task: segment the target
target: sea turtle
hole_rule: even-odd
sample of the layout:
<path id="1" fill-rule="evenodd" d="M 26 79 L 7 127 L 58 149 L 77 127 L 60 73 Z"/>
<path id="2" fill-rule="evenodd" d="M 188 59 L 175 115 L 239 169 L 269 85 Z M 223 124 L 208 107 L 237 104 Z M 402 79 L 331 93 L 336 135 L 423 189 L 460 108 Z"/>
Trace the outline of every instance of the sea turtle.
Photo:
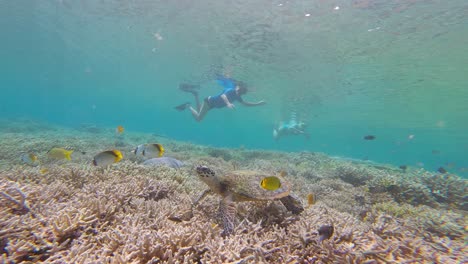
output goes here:
<path id="1" fill-rule="evenodd" d="M 236 207 L 235 202 L 246 201 L 280 200 L 287 210 L 295 214 L 301 213 L 304 209 L 299 199 L 290 194 L 291 185 L 281 176 L 276 176 L 280 181 L 280 187 L 274 190 L 269 190 L 262 187 L 261 182 L 266 178 L 271 178 L 271 176 L 259 171 L 241 170 L 229 172 L 222 175 L 217 175 L 211 168 L 204 166 L 197 166 L 196 171 L 200 179 L 208 185 L 210 189 L 203 192 L 201 196 L 196 200 L 194 204 L 198 203 L 204 197 L 211 191 L 223 196 L 219 208 L 219 212 L 222 219 L 224 231 L 224 235 L 228 235 L 233 232 L 236 213 Z"/>

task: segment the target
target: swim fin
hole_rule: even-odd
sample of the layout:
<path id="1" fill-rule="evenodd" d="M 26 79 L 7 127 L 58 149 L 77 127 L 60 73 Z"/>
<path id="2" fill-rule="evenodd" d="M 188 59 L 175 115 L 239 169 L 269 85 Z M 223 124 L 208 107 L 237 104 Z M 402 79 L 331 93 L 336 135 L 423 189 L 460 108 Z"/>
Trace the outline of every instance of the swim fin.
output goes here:
<path id="1" fill-rule="evenodd" d="M 182 111 L 186 109 L 190 104 L 191 103 L 187 102 L 185 103 L 184 103 L 175 107 L 174 108 L 179 111 Z"/>
<path id="2" fill-rule="evenodd" d="M 197 90 L 201 89 L 200 88 L 200 86 L 198 85 L 183 83 L 182 82 L 179 86 L 179 89 L 186 92 L 192 93 L 194 94 L 199 92 Z"/>

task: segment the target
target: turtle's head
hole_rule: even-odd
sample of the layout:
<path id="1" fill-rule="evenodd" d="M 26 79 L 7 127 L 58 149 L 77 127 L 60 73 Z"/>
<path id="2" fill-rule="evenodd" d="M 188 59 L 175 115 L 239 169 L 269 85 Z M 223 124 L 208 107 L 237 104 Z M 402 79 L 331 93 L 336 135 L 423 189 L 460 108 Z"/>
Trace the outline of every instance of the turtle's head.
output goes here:
<path id="1" fill-rule="evenodd" d="M 211 187 L 213 188 L 214 187 L 216 188 L 219 184 L 218 180 L 216 177 L 215 171 L 206 166 L 200 165 L 196 167 L 196 170 L 197 174 L 201 180 Z"/>

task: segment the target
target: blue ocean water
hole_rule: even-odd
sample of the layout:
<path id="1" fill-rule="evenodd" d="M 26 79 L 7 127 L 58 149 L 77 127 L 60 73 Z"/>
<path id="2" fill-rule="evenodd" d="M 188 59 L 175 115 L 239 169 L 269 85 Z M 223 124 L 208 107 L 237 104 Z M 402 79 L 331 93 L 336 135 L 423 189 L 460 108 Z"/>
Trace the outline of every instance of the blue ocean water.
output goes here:
<path id="1" fill-rule="evenodd" d="M 468 4 L 465 0 L 442 1 L 392 1 L 370 0 L 344 1 L 208 1 L 85 1 L 59 0 L 37 1 L 0 1 L 0 90 L 0 116 L 4 118 L 30 118 L 73 127 L 86 123 L 109 127 L 123 125 L 128 132 L 139 131 L 161 134 L 176 139 L 215 146 L 322 152 L 332 155 L 400 165 L 421 166 L 429 170 L 445 167 L 447 171 L 468 176 L 468 76 Z M 251 90 L 243 99 L 251 101 L 266 100 L 266 106 L 244 107 L 237 102 L 235 111 L 228 108 L 211 110 L 202 122 L 195 122 L 188 111 L 178 112 L 173 107 L 194 98 L 177 87 L 181 82 L 201 84 L 200 97 L 218 94 L 223 89 L 214 82 L 214 75 L 228 71 L 234 79 L 245 81 Z M 307 123 L 310 138 L 291 136 L 273 140 L 272 130 L 279 122 L 289 120 L 293 111 L 298 119 Z M 374 135 L 376 140 L 363 140 L 365 135 Z"/>

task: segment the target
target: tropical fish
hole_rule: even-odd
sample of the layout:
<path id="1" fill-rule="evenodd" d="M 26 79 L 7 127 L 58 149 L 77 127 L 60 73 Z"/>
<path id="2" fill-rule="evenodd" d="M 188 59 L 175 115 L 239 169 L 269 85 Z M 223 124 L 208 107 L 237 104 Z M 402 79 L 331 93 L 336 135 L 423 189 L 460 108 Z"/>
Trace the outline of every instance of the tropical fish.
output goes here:
<path id="1" fill-rule="evenodd" d="M 445 168 L 441 167 L 440 167 L 436 170 L 441 173 L 443 174 L 448 172 L 447 171 Z"/>
<path id="2" fill-rule="evenodd" d="M 136 150 L 131 151 L 136 155 L 138 155 L 142 154 L 145 148 L 146 144 L 140 144 L 142 145 L 138 145 L 135 149 Z"/>
<path id="3" fill-rule="evenodd" d="M 116 134 L 120 135 L 123 134 L 124 130 L 125 130 L 123 126 L 120 125 L 116 127 Z"/>
<path id="4" fill-rule="evenodd" d="M 111 164 L 119 162 L 123 157 L 122 153 L 118 150 L 107 150 L 109 151 L 104 151 L 99 153 L 95 156 L 93 160 L 93 164 L 96 166 L 107 166 Z"/>
<path id="5" fill-rule="evenodd" d="M 260 184 L 262 188 L 273 191 L 278 189 L 281 187 L 281 183 L 279 178 L 275 176 L 269 176 L 271 177 L 266 177 L 263 179 L 262 180 Z"/>
<path id="6" fill-rule="evenodd" d="M 34 153 L 30 152 L 29 153 L 25 153 L 21 155 L 21 160 L 28 165 L 33 166 L 37 166 L 39 164 L 37 156 Z"/>
<path id="7" fill-rule="evenodd" d="M 332 237 L 334 232 L 334 226 L 332 225 L 322 225 L 318 230 L 319 238 L 319 242 L 323 241 L 324 240 L 328 239 Z"/>
<path id="8" fill-rule="evenodd" d="M 146 157 L 161 157 L 163 154 L 165 150 L 161 144 L 153 143 L 151 144 L 146 144 L 143 150 L 142 155 Z"/>
<path id="9" fill-rule="evenodd" d="M 56 159 L 64 159 L 71 160 L 71 155 L 73 152 L 73 150 L 69 150 L 62 148 L 51 148 L 47 153 L 49 157 Z"/>
<path id="10" fill-rule="evenodd" d="M 377 138 L 373 135 L 367 135 L 363 137 L 365 138 L 363 139 L 368 140 L 373 140 Z"/>
<path id="11" fill-rule="evenodd" d="M 440 154 L 440 151 L 435 149 L 433 149 L 432 152 L 432 154 L 436 155 Z"/>
<path id="12" fill-rule="evenodd" d="M 41 175 L 42 173 L 42 175 L 47 173 L 50 171 L 46 168 L 41 168 L 39 171 Z"/>
<path id="13" fill-rule="evenodd" d="M 288 173 L 284 170 L 281 170 L 279 174 L 281 175 L 279 176 L 286 177 Z"/>
<path id="14" fill-rule="evenodd" d="M 407 167 L 407 165 L 401 165 L 398 167 L 404 171 L 406 171 Z"/>
<path id="15" fill-rule="evenodd" d="M 309 193 L 307 197 L 308 207 L 309 207 L 315 204 L 316 202 L 316 195 L 313 193 Z"/>

